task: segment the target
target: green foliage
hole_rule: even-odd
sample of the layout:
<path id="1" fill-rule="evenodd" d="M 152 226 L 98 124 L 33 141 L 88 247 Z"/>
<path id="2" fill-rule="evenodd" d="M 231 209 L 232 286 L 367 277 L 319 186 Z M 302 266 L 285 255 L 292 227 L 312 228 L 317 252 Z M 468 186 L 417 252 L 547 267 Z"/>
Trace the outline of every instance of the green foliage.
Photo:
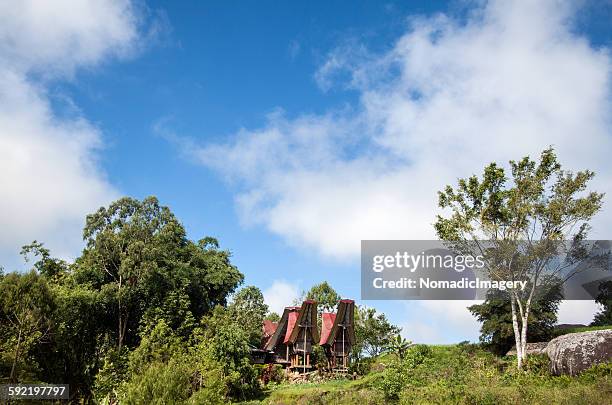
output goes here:
<path id="1" fill-rule="evenodd" d="M 238 324 L 242 325 L 247 334 L 248 340 L 250 344 L 257 347 L 260 345 L 262 337 L 262 327 L 263 321 L 268 311 L 268 306 L 265 304 L 263 295 L 260 289 L 254 286 L 247 286 L 238 291 L 234 296 L 231 305 L 228 307 L 232 314 Z"/>
<path id="2" fill-rule="evenodd" d="M 553 267 L 551 258 L 565 249 L 568 259 L 574 265 L 587 259 L 588 255 L 583 243 L 589 231 L 589 221 L 601 209 L 604 195 L 586 190 L 595 173 L 588 170 L 573 173 L 562 169 L 553 148 L 548 148 L 541 153 L 539 162 L 527 156 L 518 161 L 510 161 L 511 174 L 507 176 L 505 170 L 495 163 L 488 164 L 480 178 L 476 175 L 459 180 L 456 187 L 448 186 L 438 193 L 439 207 L 448 212 L 447 216 L 438 215 L 434 226 L 438 237 L 460 254 L 484 257 L 486 271 L 491 279 L 529 281 L 530 287 L 523 290 L 510 289 L 511 312 L 515 320 L 513 331 L 518 348 L 517 365 L 520 369 L 525 356 L 520 349 L 527 341 L 527 336 L 531 302 L 542 291 L 559 282 L 559 273 L 565 262 Z M 562 240 L 571 240 L 573 244 L 563 245 Z M 570 275 L 565 274 L 563 279 L 568 279 Z M 482 240 L 487 240 L 483 247 Z"/>
<path id="3" fill-rule="evenodd" d="M 415 345 L 407 350 L 404 357 L 394 358 L 384 371 L 382 380 L 379 383 L 379 387 L 384 393 L 386 398 L 393 399 L 399 398 L 400 394 L 406 386 L 414 382 L 414 370 L 418 367 L 425 363 L 432 353 L 427 345 Z"/>
<path id="4" fill-rule="evenodd" d="M 248 336 L 246 332 L 233 316 L 232 311 L 219 306 L 213 310 L 212 315 L 204 318 L 202 330 L 197 332 L 196 344 L 194 355 L 201 359 L 205 368 L 210 368 L 210 364 L 218 366 L 226 387 L 226 396 L 242 400 L 248 399 L 258 395 L 260 391 L 256 370 L 250 361 Z"/>
<path id="5" fill-rule="evenodd" d="M 230 261 L 230 252 L 220 249 L 217 240 L 207 237 L 195 243 L 187 238 L 184 228 L 167 207 L 162 207 L 153 196 L 141 201 L 124 197 L 88 216 L 83 234 L 87 246 L 72 265 L 53 257 L 43 244 L 36 241 L 22 248 L 24 259 L 33 261 L 31 273 L 0 273 L 0 381 L 68 383 L 77 400 L 111 402 L 120 398 L 127 403 L 172 403 L 171 399 L 186 403 L 226 403 L 230 398 L 245 399 L 259 391 L 255 369 L 249 364 L 249 339 L 255 340 L 255 323 L 259 323 L 267 311 L 259 290 L 248 288 L 239 293 L 231 310 L 225 309 L 228 297 L 243 280 L 243 276 Z M 251 335 L 243 328 L 251 322 Z"/>
<path id="6" fill-rule="evenodd" d="M 146 317 L 156 319 L 163 317 L 170 326 L 186 336 L 199 318 L 218 304 L 225 304 L 228 296 L 244 278 L 230 262 L 228 252 L 218 250 L 218 242 L 210 237 L 195 243 L 187 239 L 184 228 L 167 207 L 160 206 L 156 198 L 149 197 L 141 201 L 129 198 L 123 198 L 87 217 L 83 234 L 87 245 L 75 267 L 75 280 L 100 292 L 110 317 L 110 325 L 115 325 L 113 336 L 119 349 L 124 344 L 134 348 L 138 342 L 138 331 L 140 320 Z"/>
<path id="7" fill-rule="evenodd" d="M 129 364 L 128 368 L 130 374 L 136 374 L 141 373 L 147 369 L 151 363 L 168 363 L 173 356 L 181 356 L 184 352 L 182 340 L 175 333 L 166 323 L 162 318 L 157 324 L 144 328 L 141 333 L 142 338 L 139 346 L 129 354 Z"/>
<path id="8" fill-rule="evenodd" d="M 96 375 L 93 389 L 97 399 L 108 399 L 115 400 L 117 397 L 117 392 L 121 384 L 127 379 L 128 375 L 129 359 L 128 360 L 129 353 L 126 347 L 120 350 L 114 347 L 109 347 L 102 361 L 102 365 Z"/>
<path id="9" fill-rule="evenodd" d="M 487 293 L 486 300 L 481 304 L 476 304 L 469 307 L 470 312 L 481 322 L 480 339 L 484 346 L 498 355 L 505 355 L 515 343 L 512 322 L 510 297 L 508 293 L 497 290 L 492 290 Z M 557 321 L 557 314 L 558 306 L 562 298 L 561 287 L 557 284 L 543 293 L 539 298 L 532 303 L 531 312 L 529 316 L 529 331 L 528 342 L 534 342 L 546 341 L 553 337 L 554 327 Z"/>
<path id="10" fill-rule="evenodd" d="M 411 346 L 412 342 L 404 338 L 399 334 L 392 339 L 387 348 L 388 351 L 394 353 L 398 356 L 400 360 L 403 359 L 406 352 L 410 346 Z"/>
<path id="11" fill-rule="evenodd" d="M 51 325 L 51 316 L 55 307 L 55 303 L 46 279 L 34 271 L 23 274 L 9 273 L 0 279 L 0 365 L 1 375 L 9 381 L 15 382 L 29 377 L 37 371 L 38 365 L 35 355 L 35 351 L 41 343 L 50 337 Z"/>
<path id="12" fill-rule="evenodd" d="M 67 270 L 67 264 L 65 261 L 51 257 L 50 252 L 47 248 L 45 248 L 43 243 L 37 242 L 35 239 L 31 244 L 23 246 L 20 253 L 28 263 L 30 255 L 39 258 L 34 264 L 34 269 L 40 274 L 50 278 L 57 277 L 61 277 Z"/>
<path id="13" fill-rule="evenodd" d="M 123 386 L 119 395 L 119 400 L 121 404 L 136 405 L 140 405 L 157 404 L 161 405 L 182 404 L 191 396 L 191 370 L 184 362 L 173 360 L 168 363 L 152 363 L 140 374 L 135 374 L 130 381 Z"/>
<path id="14" fill-rule="evenodd" d="M 279 322 L 281 318 L 279 314 L 275 312 L 269 312 L 265 317 L 264 319 L 267 320 L 274 322 Z"/>
<path id="15" fill-rule="evenodd" d="M 606 325 L 604 326 L 582 326 L 563 328 L 555 328 L 553 332 L 553 337 L 555 337 L 571 333 L 576 333 L 589 331 L 602 330 L 612 329 L 612 325 Z"/>
<path id="16" fill-rule="evenodd" d="M 590 324 L 593 326 L 597 326 L 612 325 L 612 280 L 607 281 L 603 282 L 599 285 L 599 293 L 596 298 L 596 302 L 601 306 L 601 310 L 595 314 L 593 322 Z"/>
<path id="17" fill-rule="evenodd" d="M 303 292 L 301 297 L 295 302 L 298 306 L 303 301 L 307 299 L 317 301 L 319 314 L 322 312 L 334 312 L 341 297 L 331 286 L 326 280 L 322 282 L 312 286 L 307 292 Z"/>
<path id="18" fill-rule="evenodd" d="M 390 323 L 384 314 L 376 312 L 375 308 L 362 307 L 358 307 L 355 316 L 355 325 L 356 343 L 353 349 L 353 356 L 358 360 L 362 357 L 362 353 L 365 353 L 371 357 L 375 357 L 381 354 L 391 343 L 395 336 L 399 334 L 400 328 Z"/>

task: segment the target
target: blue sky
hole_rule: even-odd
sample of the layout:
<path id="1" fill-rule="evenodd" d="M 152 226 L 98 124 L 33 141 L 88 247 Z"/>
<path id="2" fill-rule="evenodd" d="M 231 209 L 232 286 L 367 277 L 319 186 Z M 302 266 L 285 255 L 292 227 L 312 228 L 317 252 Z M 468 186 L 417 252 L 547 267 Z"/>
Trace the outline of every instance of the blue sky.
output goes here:
<path id="1" fill-rule="evenodd" d="M 600 174 L 599 189 L 606 192 L 612 173 L 606 154 L 610 151 L 611 4 L 605 1 L 577 3 L 561 2 L 341 2 L 149 2 L 106 1 L 92 7 L 59 2 L 56 9 L 0 10 L 2 30 L 0 101 L 0 139 L 6 155 L 0 166 L 7 177 L 0 254 L 6 268 L 17 267 L 16 248 L 33 239 L 43 240 L 62 257 L 74 257 L 79 251 L 79 229 L 86 213 L 120 195 L 156 196 L 182 220 L 192 240 L 211 234 L 234 253 L 234 262 L 246 276 L 246 283 L 260 287 L 275 306 L 316 282 L 327 280 L 346 297 L 359 298 L 359 239 L 425 239 L 433 237 L 435 191 L 457 177 L 470 175 L 492 160 L 503 162 L 555 145 L 570 168 L 595 168 Z M 404 327 L 404 335 L 419 341 L 450 342 L 477 338 L 478 330 L 462 303 L 367 302 Z M 564 309 L 563 320 L 588 322 L 593 306 L 573 304 Z M 595 223 L 596 236 L 612 239 L 608 208 Z"/>

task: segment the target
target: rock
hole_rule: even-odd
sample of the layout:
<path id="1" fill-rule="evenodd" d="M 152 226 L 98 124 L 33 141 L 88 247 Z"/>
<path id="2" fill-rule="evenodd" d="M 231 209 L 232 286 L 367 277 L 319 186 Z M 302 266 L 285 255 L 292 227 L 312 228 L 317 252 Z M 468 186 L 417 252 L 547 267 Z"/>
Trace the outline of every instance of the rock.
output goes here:
<path id="1" fill-rule="evenodd" d="M 542 354 L 544 354 L 547 346 L 549 342 L 536 342 L 534 343 L 527 343 L 526 345 L 526 349 L 527 355 Z M 506 356 L 515 355 L 517 354 L 515 345 L 506 354 Z"/>
<path id="2" fill-rule="evenodd" d="M 550 341 L 546 349 L 546 352 L 551 361 L 551 372 L 555 375 L 567 374 L 571 375 L 575 375 L 595 364 L 612 361 L 612 329 L 600 330 L 566 334 L 558 337 Z"/>

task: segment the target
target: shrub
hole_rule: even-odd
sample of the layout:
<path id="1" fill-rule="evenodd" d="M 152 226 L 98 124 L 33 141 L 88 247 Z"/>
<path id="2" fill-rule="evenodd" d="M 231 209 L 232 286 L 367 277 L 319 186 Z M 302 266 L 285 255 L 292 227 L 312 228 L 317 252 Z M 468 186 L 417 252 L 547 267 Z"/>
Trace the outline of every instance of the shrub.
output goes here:
<path id="1" fill-rule="evenodd" d="M 191 391 L 191 370 L 187 365 L 179 361 L 173 360 L 166 364 L 160 363 L 151 364 L 140 374 L 135 374 L 130 381 L 121 387 L 119 395 L 120 403 L 129 405 L 152 404 L 164 405 L 181 404 L 190 397 Z"/>

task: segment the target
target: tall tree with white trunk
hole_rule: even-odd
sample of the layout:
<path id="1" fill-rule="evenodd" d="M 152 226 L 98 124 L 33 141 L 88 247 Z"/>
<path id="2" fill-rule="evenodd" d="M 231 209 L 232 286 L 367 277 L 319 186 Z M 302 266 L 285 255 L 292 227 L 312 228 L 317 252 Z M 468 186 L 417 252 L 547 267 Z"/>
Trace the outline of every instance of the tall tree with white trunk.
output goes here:
<path id="1" fill-rule="evenodd" d="M 513 328 L 517 352 L 517 365 L 520 370 L 525 360 L 529 318 L 534 300 L 554 283 L 563 283 L 582 269 L 590 267 L 578 265 L 595 257 L 590 252 L 585 241 L 589 228 L 589 222 L 602 206 L 603 194 L 586 190 L 589 182 L 594 176 L 593 171 L 585 170 L 574 173 L 562 169 L 553 148 L 542 151 L 538 162 L 527 156 L 518 161 L 510 161 L 510 175 L 496 163 L 489 164 L 480 178 L 475 175 L 465 179 L 459 179 L 456 187 L 448 186 L 439 193 L 439 205 L 445 212 L 438 216 L 435 225 L 437 236 L 458 252 L 480 254 L 485 260 L 485 271 L 491 279 L 519 281 L 527 281 L 526 289 L 509 289 Z"/>

